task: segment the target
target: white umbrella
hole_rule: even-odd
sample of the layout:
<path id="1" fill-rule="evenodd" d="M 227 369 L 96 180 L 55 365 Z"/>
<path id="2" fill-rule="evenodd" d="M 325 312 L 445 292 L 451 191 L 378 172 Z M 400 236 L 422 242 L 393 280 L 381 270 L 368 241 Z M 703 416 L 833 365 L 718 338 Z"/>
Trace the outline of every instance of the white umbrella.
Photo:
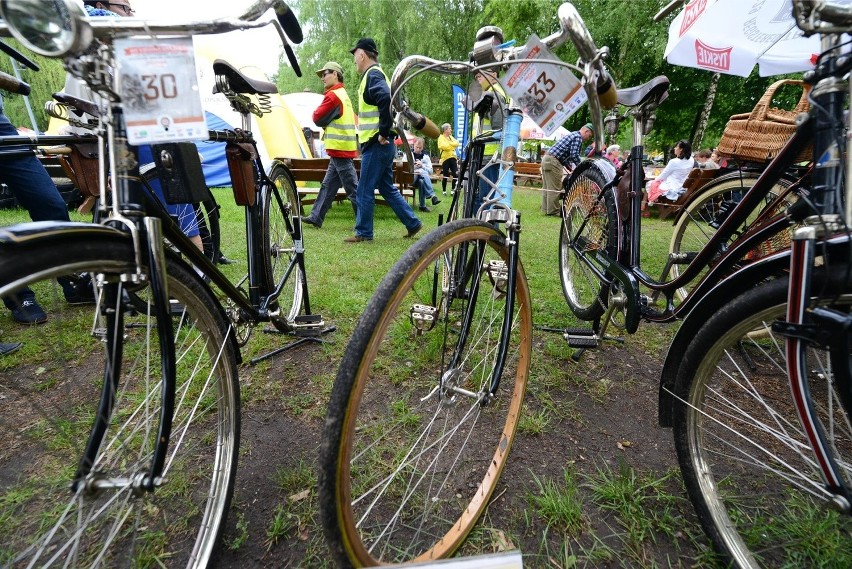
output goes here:
<path id="1" fill-rule="evenodd" d="M 807 39 L 796 26 L 792 14 L 791 0 L 691 0 L 670 25 L 665 55 L 668 62 L 676 65 L 699 68 L 722 73 L 747 77 L 758 63 L 761 77 L 802 71 L 814 68 L 815 57 L 820 53 L 819 37 L 815 35 Z"/>

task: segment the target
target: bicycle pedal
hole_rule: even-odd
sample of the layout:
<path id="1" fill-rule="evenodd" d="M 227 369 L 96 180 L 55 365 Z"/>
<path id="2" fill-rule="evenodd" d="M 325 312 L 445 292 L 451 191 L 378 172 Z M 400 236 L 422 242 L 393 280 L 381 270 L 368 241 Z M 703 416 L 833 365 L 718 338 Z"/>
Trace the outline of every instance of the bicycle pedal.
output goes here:
<path id="1" fill-rule="evenodd" d="M 566 328 L 562 330 L 563 334 L 566 338 L 569 336 L 593 337 L 597 337 L 596 333 L 593 329 L 589 328 Z"/>
<path id="2" fill-rule="evenodd" d="M 325 323 L 321 315 L 317 314 L 312 314 L 308 315 L 302 315 L 296 316 L 293 323 L 294 329 L 293 333 L 297 336 L 301 336 L 308 337 L 321 335 L 325 327 Z"/>
<path id="3" fill-rule="evenodd" d="M 597 336 L 592 337 L 586 336 L 572 336 L 565 334 L 564 336 L 568 343 L 569 347 L 576 348 L 597 348 L 599 344 L 599 340 Z"/>

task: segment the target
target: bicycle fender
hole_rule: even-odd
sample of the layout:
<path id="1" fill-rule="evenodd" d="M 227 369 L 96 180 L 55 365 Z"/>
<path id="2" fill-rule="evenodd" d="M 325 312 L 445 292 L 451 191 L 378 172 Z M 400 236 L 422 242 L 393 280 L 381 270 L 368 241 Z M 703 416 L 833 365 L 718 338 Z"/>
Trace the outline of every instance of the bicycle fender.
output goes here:
<path id="1" fill-rule="evenodd" d="M 103 236 L 121 236 L 126 234 L 116 229 L 93 223 L 75 222 L 42 221 L 22 223 L 0 228 L 0 245 L 11 245 L 42 240 L 60 239 L 66 241 L 69 237 L 86 236 L 98 237 Z"/>
<path id="2" fill-rule="evenodd" d="M 721 281 L 705 295 L 687 315 L 673 338 L 666 355 L 661 373 L 658 396 L 658 424 L 662 427 L 672 427 L 672 414 L 674 397 L 672 393 L 679 370 L 682 356 L 699 330 L 713 314 L 734 297 L 768 279 L 778 277 L 786 279 L 790 264 L 790 251 L 786 250 L 764 258 L 745 267 Z M 848 255 L 848 239 L 842 236 L 834 238 L 825 243 L 826 248 L 818 249 L 838 258 Z"/>

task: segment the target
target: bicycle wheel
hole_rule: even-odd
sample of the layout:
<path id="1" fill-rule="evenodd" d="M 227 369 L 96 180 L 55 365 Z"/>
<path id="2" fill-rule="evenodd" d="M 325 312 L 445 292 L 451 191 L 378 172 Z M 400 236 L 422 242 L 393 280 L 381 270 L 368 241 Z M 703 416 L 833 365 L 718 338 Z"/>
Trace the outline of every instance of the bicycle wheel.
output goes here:
<path id="1" fill-rule="evenodd" d="M 0 436 L 4 442 L 0 449 L 0 566 L 125 567 L 171 566 L 206 567 L 222 532 L 236 473 L 240 425 L 236 356 L 227 337 L 228 326 L 215 298 L 190 267 L 170 257 L 168 263 L 168 286 L 173 302 L 177 379 L 171 434 L 162 475 L 151 490 L 145 488 L 159 436 L 163 400 L 156 318 L 130 308 L 121 278 L 136 273 L 130 240 L 111 236 L 81 237 L 65 231 L 53 242 L 0 246 L 0 294 L 9 299 L 18 285 L 28 285 L 47 314 L 47 322 L 36 327 L 3 323 L 3 342 L 23 342 L 20 350 L 0 357 Z M 98 298 L 98 305 L 70 305 L 60 284 L 81 271 L 96 275 L 96 287 L 77 291 L 78 297 Z M 147 296 L 145 283 L 130 286 L 140 298 Z M 113 399 L 111 414 L 98 404 Z M 101 437 L 94 426 L 103 421 Z"/>
<path id="2" fill-rule="evenodd" d="M 564 296 L 574 315 L 582 320 L 591 321 L 601 316 L 606 308 L 608 293 L 607 285 L 600 280 L 588 263 L 598 264 L 589 257 L 598 250 L 614 258 L 618 249 L 618 219 L 613 195 L 609 190 L 601 196 L 601 189 L 606 183 L 601 174 L 594 168 L 588 168 L 577 176 L 566 190 L 566 195 L 562 205 L 562 222 L 560 226 L 559 249 L 559 271 Z"/>
<path id="3" fill-rule="evenodd" d="M 530 361 L 532 323 L 527 282 L 520 263 L 515 277 L 516 291 L 507 341 L 501 343 L 500 330 L 506 316 L 506 266 L 509 254 L 504 238 L 493 226 L 473 220 L 460 220 L 441 226 L 419 240 L 391 269 L 367 306 L 348 345 L 333 388 L 321 450 L 319 480 L 321 517 L 332 553 L 340 564 L 360 566 L 447 557 L 461 544 L 488 503 L 503 468 L 514 438 L 525 391 Z M 450 300 L 440 299 L 440 267 L 449 260 L 450 266 L 475 267 L 471 275 L 458 275 Z M 488 395 L 489 383 L 502 349 L 506 349 L 503 372 L 493 398 Z M 443 302 L 450 308 L 440 317 L 438 306 Z"/>
<path id="4" fill-rule="evenodd" d="M 796 415 L 785 368 L 784 339 L 773 332 L 770 324 L 785 317 L 788 280 L 784 278 L 751 290 L 728 303 L 703 326 L 687 350 L 675 386 L 674 435 L 681 471 L 691 500 L 707 535 L 735 567 L 849 567 L 852 563 L 851 516 L 834 511 L 803 429 Z M 840 400 L 826 351 L 813 347 L 807 351 L 811 396 L 817 407 L 817 417 L 830 439 L 830 450 L 844 470 L 847 484 L 852 480 L 852 427 Z M 845 267 L 836 267 L 842 271 L 829 281 L 818 277 L 812 290 L 833 294 L 842 292 L 835 307 L 848 312 L 852 303 L 852 286 L 845 282 Z"/>
<path id="5" fill-rule="evenodd" d="M 274 187 L 265 187 L 260 197 L 263 201 L 261 236 L 265 247 L 269 247 L 265 256 L 265 282 L 270 293 L 283 282 L 283 287 L 275 302 L 269 307 L 280 311 L 279 316 L 272 320 L 275 327 L 282 331 L 289 331 L 294 320 L 301 310 L 303 294 L 304 278 L 301 268 L 296 262 L 296 245 L 290 230 L 293 226 L 293 213 L 295 189 L 295 183 L 283 167 L 277 166 L 279 170 L 273 179 Z"/>
<path id="6" fill-rule="evenodd" d="M 685 206 L 675 225 L 669 249 L 669 259 L 675 259 L 670 268 L 671 279 L 678 277 L 689 262 L 708 242 L 723 219 L 725 211 L 730 212 L 730 206 L 738 201 L 755 184 L 758 174 L 747 173 L 740 178 L 712 182 L 698 192 Z M 749 260 L 754 260 L 789 247 L 792 231 L 788 231 L 779 234 L 750 253 Z M 790 187 L 791 182 L 781 179 L 765 198 L 764 207 L 768 206 L 772 200 Z M 776 207 L 775 213 L 779 213 L 796 199 L 795 193 L 787 192 L 784 204 Z M 762 208 L 754 211 L 749 215 L 741 230 L 742 232 L 761 214 Z M 683 300 L 690 290 L 684 286 L 677 290 L 678 299 Z M 708 268 L 704 268 L 692 282 L 698 284 Z"/>
<path id="7" fill-rule="evenodd" d="M 284 165 L 274 160 L 269 175 L 270 180 L 277 186 L 282 194 L 282 199 L 291 205 L 291 214 L 304 218 L 304 214 L 299 194 L 292 176 Z"/>

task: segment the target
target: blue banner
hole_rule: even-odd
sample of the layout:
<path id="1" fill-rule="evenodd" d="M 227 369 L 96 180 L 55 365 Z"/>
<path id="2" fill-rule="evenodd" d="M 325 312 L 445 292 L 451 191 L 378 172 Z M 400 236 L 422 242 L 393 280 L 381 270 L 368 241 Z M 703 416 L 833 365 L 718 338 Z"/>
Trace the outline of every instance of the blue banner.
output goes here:
<path id="1" fill-rule="evenodd" d="M 453 83 L 453 123 L 452 130 L 456 139 L 461 143 L 457 150 L 457 155 L 461 158 L 463 158 L 468 139 L 468 130 L 467 125 L 468 115 L 465 108 L 465 103 L 466 91 L 460 86 Z"/>

